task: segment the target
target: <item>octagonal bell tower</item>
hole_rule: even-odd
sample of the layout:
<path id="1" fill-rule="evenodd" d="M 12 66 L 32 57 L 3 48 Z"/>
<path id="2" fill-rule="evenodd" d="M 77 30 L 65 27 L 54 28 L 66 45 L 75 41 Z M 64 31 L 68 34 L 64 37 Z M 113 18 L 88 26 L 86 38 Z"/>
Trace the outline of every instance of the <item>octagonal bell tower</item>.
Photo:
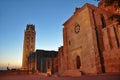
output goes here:
<path id="1" fill-rule="evenodd" d="M 26 29 L 24 33 L 24 40 L 23 49 L 23 53 L 22 66 L 23 71 L 24 70 L 28 70 L 28 57 L 33 51 L 34 53 L 35 47 L 35 40 L 36 36 L 35 25 L 31 24 L 27 24 Z"/>

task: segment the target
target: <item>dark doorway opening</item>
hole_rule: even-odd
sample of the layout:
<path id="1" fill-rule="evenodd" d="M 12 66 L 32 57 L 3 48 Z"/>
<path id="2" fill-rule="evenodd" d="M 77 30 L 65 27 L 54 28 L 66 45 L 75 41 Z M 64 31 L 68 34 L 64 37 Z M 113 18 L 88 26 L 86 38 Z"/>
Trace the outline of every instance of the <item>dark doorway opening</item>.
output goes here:
<path id="1" fill-rule="evenodd" d="M 80 69 L 81 64 L 80 57 L 81 56 L 77 56 L 76 59 L 76 65 L 77 69 Z"/>

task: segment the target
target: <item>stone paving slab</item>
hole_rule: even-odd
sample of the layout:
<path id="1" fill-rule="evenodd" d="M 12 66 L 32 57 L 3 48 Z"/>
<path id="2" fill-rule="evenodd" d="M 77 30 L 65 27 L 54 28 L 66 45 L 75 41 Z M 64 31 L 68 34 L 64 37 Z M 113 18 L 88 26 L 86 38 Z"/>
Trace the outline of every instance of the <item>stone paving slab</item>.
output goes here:
<path id="1" fill-rule="evenodd" d="M 63 77 L 53 76 L 49 77 L 41 75 L 31 75 L 19 74 L 21 75 L 18 74 L 14 75 L 16 74 L 12 75 L 11 74 L 7 75 L 0 75 L 0 80 L 120 80 L 120 73 L 118 74 L 108 74 L 100 75 L 88 76 L 74 77 Z"/>

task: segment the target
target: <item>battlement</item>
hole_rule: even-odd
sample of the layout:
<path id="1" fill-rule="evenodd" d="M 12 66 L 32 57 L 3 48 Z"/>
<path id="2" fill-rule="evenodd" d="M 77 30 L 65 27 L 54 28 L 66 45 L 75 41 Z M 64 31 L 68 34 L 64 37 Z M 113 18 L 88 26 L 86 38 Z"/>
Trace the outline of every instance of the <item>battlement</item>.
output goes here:
<path id="1" fill-rule="evenodd" d="M 27 24 L 26 28 L 27 32 L 28 30 L 31 31 L 35 31 L 35 25 L 31 24 Z"/>

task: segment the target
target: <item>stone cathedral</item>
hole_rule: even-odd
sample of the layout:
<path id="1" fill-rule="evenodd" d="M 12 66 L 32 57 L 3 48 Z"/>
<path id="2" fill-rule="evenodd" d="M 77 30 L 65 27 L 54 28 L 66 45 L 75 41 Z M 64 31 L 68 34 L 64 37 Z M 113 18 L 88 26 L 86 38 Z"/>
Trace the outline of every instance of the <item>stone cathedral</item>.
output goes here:
<path id="1" fill-rule="evenodd" d="M 80 8 L 76 8 L 75 12 L 74 13 L 63 25 L 64 25 L 63 32 L 63 46 L 59 47 L 58 56 L 59 63 L 58 61 L 59 67 L 59 75 L 64 76 L 79 76 L 82 74 L 99 74 L 103 73 L 120 72 L 120 24 L 114 18 L 113 20 L 109 19 L 113 14 L 117 14 L 120 15 L 120 9 L 119 7 L 117 8 L 114 7 L 115 3 L 111 6 L 105 6 L 103 0 L 101 2 L 100 0 L 98 7 L 95 6 L 87 3 L 83 6 Z"/>
<path id="2" fill-rule="evenodd" d="M 80 8 L 76 8 L 74 13 L 63 25 L 63 46 L 59 47 L 58 52 L 56 51 L 49 51 L 37 49 L 35 52 L 35 39 L 36 35 L 35 26 L 33 25 L 27 25 L 24 35 L 23 57 L 22 68 L 24 70 L 32 70 L 45 73 L 49 72 L 51 74 L 58 72 L 58 75 L 63 76 L 76 76 L 96 74 L 109 73 L 116 72 L 120 72 L 120 23 L 115 19 L 110 19 L 110 17 L 114 14 L 120 15 L 120 7 L 115 7 L 116 3 L 110 6 L 105 6 L 104 0 L 101 0 L 98 5 L 98 7 L 95 6 L 87 3 L 83 6 Z"/>

